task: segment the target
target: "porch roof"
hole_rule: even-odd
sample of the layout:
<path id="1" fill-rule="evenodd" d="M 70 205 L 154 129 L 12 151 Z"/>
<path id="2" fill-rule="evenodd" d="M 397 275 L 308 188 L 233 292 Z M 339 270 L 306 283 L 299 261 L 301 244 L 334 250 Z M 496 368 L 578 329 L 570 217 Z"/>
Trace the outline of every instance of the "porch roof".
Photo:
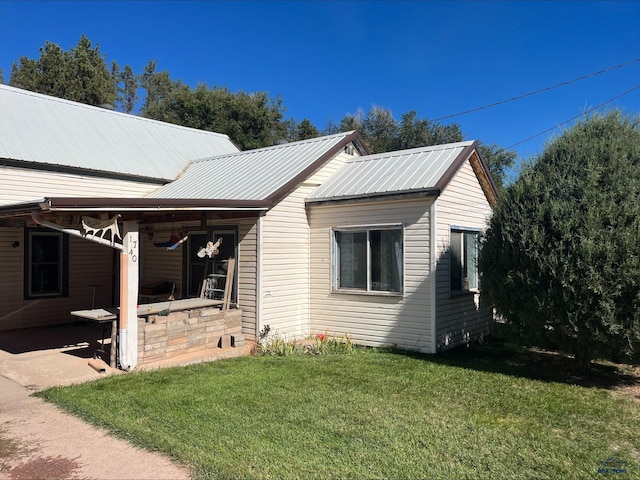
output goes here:
<path id="1" fill-rule="evenodd" d="M 53 213 L 104 212 L 158 213 L 187 212 L 253 212 L 257 213 L 268 209 L 268 202 L 262 201 L 193 199 L 173 198 L 114 198 L 96 197 L 92 198 L 82 197 L 51 197 L 32 201 L 0 206 L 0 218 L 27 216 L 33 213 L 40 213 L 44 214 Z"/>

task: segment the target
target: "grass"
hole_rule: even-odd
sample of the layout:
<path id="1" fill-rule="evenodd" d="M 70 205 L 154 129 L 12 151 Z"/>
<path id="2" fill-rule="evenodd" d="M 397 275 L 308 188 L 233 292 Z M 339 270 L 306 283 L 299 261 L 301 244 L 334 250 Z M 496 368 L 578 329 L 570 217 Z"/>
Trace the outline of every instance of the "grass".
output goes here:
<path id="1" fill-rule="evenodd" d="M 589 379 L 573 378 L 556 364 L 562 357 L 515 349 L 501 343 L 432 357 L 375 351 L 350 355 L 249 357 L 186 367 L 117 376 L 78 386 L 49 389 L 39 395 L 138 445 L 167 454 L 191 468 L 195 477 L 217 479 L 308 478 L 407 479 L 411 478 L 476 479 L 566 478 L 571 479 L 607 477 L 640 478 L 640 403 L 609 391 L 612 386 L 635 382 L 636 378 L 605 365 Z M 599 469 L 612 463 L 627 473 L 598 474 Z"/>

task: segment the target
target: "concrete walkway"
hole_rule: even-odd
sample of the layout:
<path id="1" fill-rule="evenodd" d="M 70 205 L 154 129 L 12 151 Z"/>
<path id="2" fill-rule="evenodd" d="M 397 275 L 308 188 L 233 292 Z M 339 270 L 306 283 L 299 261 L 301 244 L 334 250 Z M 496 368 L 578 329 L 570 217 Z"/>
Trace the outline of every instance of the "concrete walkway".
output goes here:
<path id="1" fill-rule="evenodd" d="M 95 338 L 87 341 L 58 345 L 53 342 L 53 348 L 16 348 L 11 351 L 0 350 L 0 480 L 42 479 L 112 479 L 116 480 L 135 479 L 190 479 L 188 470 L 172 463 L 169 459 L 159 454 L 141 450 L 124 441 L 112 437 L 104 430 L 96 428 L 42 400 L 31 396 L 33 392 L 55 385 L 66 385 L 101 378 L 116 371 L 98 372 L 88 366 L 88 360 L 93 354 Z M 8 339 L 1 331 L 0 336 L 5 345 L 20 346 L 20 337 Z"/>

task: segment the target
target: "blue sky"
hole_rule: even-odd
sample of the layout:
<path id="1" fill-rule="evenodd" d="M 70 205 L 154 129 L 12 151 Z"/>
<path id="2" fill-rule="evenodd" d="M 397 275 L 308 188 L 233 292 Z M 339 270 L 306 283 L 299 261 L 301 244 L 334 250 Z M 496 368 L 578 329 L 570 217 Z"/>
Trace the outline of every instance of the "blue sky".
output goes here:
<path id="1" fill-rule="evenodd" d="M 211 1 L 111 2 L 0 1 L 0 66 L 8 83 L 11 66 L 21 55 L 38 59 L 40 48 L 48 39 L 68 51 L 84 33 L 94 44 L 98 43 L 109 63 L 130 64 L 138 74 L 151 59 L 157 60 L 158 70 L 168 70 L 172 77 L 193 86 L 200 82 L 227 87 L 233 91 L 265 91 L 283 97 L 286 118 L 309 119 L 322 130 L 330 119 L 337 123 L 346 114 L 369 109 L 374 105 L 390 109 L 396 118 L 414 109 L 420 118 L 436 119 L 531 92 L 640 58 L 640 1 L 527 2 L 492 1 L 444 2 L 239 1 L 235 2 Z M 640 85 L 640 60 L 596 76 L 517 101 L 441 121 L 458 123 L 467 138 L 508 147 L 560 124 L 635 87 Z M 640 88 L 606 105 L 634 115 L 640 113 Z M 539 152 L 556 129 L 513 148 L 525 159 Z"/>

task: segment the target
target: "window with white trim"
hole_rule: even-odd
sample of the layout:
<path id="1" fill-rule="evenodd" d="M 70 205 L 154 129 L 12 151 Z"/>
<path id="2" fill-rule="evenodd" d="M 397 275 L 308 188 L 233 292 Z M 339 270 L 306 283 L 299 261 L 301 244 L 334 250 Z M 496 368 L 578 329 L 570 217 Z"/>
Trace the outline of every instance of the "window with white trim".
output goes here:
<path id="1" fill-rule="evenodd" d="M 25 298 L 40 298 L 68 296 L 68 240 L 67 236 L 59 232 L 37 229 L 27 229 L 25 233 L 26 237 L 25 246 L 25 283 L 24 288 Z"/>
<path id="2" fill-rule="evenodd" d="M 334 230 L 334 291 L 357 291 L 401 294 L 403 290 L 403 229 L 399 226 L 391 227 L 363 227 Z"/>
<path id="3" fill-rule="evenodd" d="M 452 293 L 469 291 L 478 289 L 479 285 L 478 264 L 477 265 L 479 246 L 480 232 L 476 231 L 457 229 L 451 229 L 450 236 L 450 289 Z"/>

